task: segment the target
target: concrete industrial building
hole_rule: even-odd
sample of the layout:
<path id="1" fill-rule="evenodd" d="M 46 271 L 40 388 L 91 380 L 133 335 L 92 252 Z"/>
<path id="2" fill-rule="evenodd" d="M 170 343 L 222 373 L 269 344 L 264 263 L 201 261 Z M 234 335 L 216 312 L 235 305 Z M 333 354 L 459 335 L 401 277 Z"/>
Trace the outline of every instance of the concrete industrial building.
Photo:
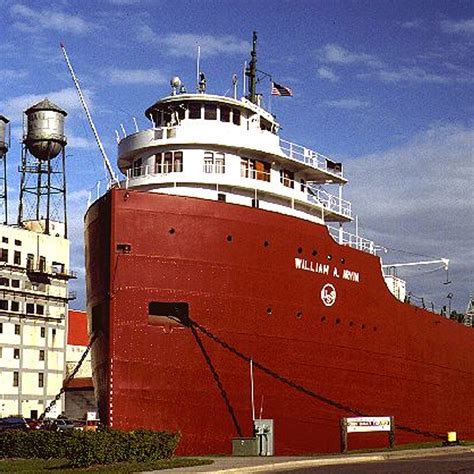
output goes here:
<path id="1" fill-rule="evenodd" d="M 69 298 L 73 296 L 68 293 L 68 280 L 75 275 L 69 270 L 69 241 L 63 237 L 63 224 L 51 222 L 51 235 L 43 234 L 43 221 L 31 221 L 24 224 L 25 228 L 4 225 L 0 226 L 0 380 L 1 387 L 0 400 L 1 417 L 20 413 L 26 417 L 36 418 L 61 389 L 65 372 L 66 334 L 66 317 Z M 63 403 L 60 399 L 53 413 L 60 414 L 63 408 Z"/>

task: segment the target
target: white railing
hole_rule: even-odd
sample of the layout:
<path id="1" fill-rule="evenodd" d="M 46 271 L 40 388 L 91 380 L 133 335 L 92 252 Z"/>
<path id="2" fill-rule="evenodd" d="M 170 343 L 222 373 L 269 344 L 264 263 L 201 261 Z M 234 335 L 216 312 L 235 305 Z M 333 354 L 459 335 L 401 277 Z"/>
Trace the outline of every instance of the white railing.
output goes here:
<path id="1" fill-rule="evenodd" d="M 289 158 L 306 164 L 310 166 L 333 174 L 338 176 L 343 177 L 342 165 L 333 161 L 332 159 L 315 151 L 297 144 L 290 142 L 286 140 L 280 139 L 280 148 Z"/>
<path id="2" fill-rule="evenodd" d="M 376 252 L 380 250 L 380 247 L 375 245 L 373 241 L 363 238 L 355 234 L 350 233 L 346 231 L 342 231 L 338 228 L 330 226 L 328 226 L 329 233 L 336 241 L 342 245 L 346 245 L 371 254 L 376 254 Z"/>
<path id="3" fill-rule="evenodd" d="M 256 192 L 262 191 L 280 195 L 292 201 L 292 207 L 297 199 L 322 207 L 323 217 L 331 213 L 352 219 L 351 202 L 329 193 L 323 189 L 314 188 L 305 183 L 283 177 L 277 185 L 275 179 L 271 180 L 272 176 L 269 172 L 247 168 L 241 168 L 240 176 L 246 182 L 240 186 Z M 183 168 L 181 162 L 176 162 L 173 167 L 171 164 L 151 165 L 145 165 L 129 168 L 126 172 L 125 187 L 129 187 L 129 182 L 135 179 L 141 179 L 145 177 L 164 177 L 172 175 L 169 180 L 174 186 L 181 181 L 189 182 L 189 177 L 182 174 Z M 218 163 L 203 163 L 204 176 L 209 175 L 222 175 L 225 180 L 225 165 Z M 239 186 L 236 182 L 229 181 L 228 185 Z M 204 182 L 208 184 L 215 184 L 206 178 Z M 224 181 L 219 180 L 218 185 L 226 185 Z M 256 183 L 262 183 L 263 188 L 256 187 Z M 199 177 L 194 177 L 193 181 L 199 182 Z M 272 183 L 270 188 L 265 183 Z"/>
<path id="4" fill-rule="evenodd" d="M 329 193 L 326 190 L 310 188 L 308 196 L 308 201 L 317 203 L 323 206 L 323 208 L 333 212 L 335 212 L 344 216 L 352 219 L 352 215 L 351 202 L 338 197 Z"/>

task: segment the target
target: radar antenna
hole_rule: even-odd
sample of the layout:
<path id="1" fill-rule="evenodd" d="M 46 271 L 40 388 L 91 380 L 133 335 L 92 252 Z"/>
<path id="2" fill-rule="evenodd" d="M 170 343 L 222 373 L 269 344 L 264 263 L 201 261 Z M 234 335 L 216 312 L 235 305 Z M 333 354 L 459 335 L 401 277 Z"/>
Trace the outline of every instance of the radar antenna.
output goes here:
<path id="1" fill-rule="evenodd" d="M 85 100 L 78 80 L 75 74 L 72 66 L 63 43 L 59 43 L 64 56 L 67 65 L 69 70 L 78 93 L 79 98 L 82 105 L 95 138 L 97 144 L 101 153 L 112 183 L 120 187 L 119 181 L 114 172 L 107 155 L 100 138 Z"/>

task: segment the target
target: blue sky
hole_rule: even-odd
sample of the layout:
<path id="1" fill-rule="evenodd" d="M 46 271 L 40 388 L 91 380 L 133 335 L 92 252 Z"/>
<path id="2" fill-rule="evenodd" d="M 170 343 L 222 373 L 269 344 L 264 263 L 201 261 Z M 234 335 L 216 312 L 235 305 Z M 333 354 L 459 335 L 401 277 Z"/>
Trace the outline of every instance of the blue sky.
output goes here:
<path id="1" fill-rule="evenodd" d="M 451 258 L 451 286 L 442 286 L 442 272 L 426 273 L 426 267 L 407 274 L 412 292 L 440 305 L 446 304 L 446 293 L 453 292 L 453 307 L 463 311 L 474 286 L 473 135 L 473 88 L 474 4 L 470 1 L 238 1 L 183 1 L 167 2 L 158 0 L 46 1 L 19 2 L 0 0 L 0 112 L 12 121 L 12 145 L 9 155 L 10 202 L 15 201 L 19 180 L 16 171 L 19 162 L 22 110 L 47 96 L 67 111 L 68 175 L 73 267 L 82 269 L 82 219 L 89 193 L 105 175 L 101 161 L 58 45 L 63 40 L 88 99 L 97 126 L 110 157 L 115 161 L 115 131 L 123 123 L 128 132 L 133 130 L 133 116 L 145 128 L 144 109 L 169 91 L 169 78 L 177 73 L 190 91 L 194 88 L 196 47 L 200 44 L 202 55 L 201 67 L 207 74 L 209 93 L 225 94 L 229 89 L 233 72 L 241 76 L 244 61 L 248 59 L 252 31 L 258 31 L 259 68 L 294 90 L 294 98 L 265 99 L 282 124 L 282 137 L 342 160 L 350 180 L 346 194 L 353 202 L 364 235 L 389 248 L 407 251 L 386 253 L 386 262 L 424 260 L 420 255 Z M 84 307 L 83 279 L 73 284 L 80 295 L 73 307 Z M 270 84 L 262 80 L 260 90 L 267 94 Z"/>

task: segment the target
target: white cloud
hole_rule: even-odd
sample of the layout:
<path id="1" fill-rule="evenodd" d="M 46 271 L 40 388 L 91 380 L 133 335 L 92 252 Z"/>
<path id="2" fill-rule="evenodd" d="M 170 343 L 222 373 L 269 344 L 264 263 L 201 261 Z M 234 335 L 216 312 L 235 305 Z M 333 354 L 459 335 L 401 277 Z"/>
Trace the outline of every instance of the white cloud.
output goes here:
<path id="1" fill-rule="evenodd" d="M 341 99 L 326 101 L 323 103 L 331 107 L 343 109 L 351 109 L 364 108 L 369 106 L 369 102 L 358 99 L 352 98 L 345 99 Z"/>
<path id="2" fill-rule="evenodd" d="M 77 15 L 63 13 L 56 10 L 35 10 L 25 5 L 19 4 L 14 4 L 10 9 L 11 16 L 15 19 L 14 27 L 22 31 L 30 33 L 44 29 L 47 30 L 53 30 L 67 33 L 78 34 L 82 34 L 86 33 L 91 29 L 91 25 L 83 19 Z"/>
<path id="3" fill-rule="evenodd" d="M 473 155 L 474 143 L 474 128 L 455 124 L 437 124 L 398 147 L 384 152 L 359 158 L 346 162 L 346 174 L 351 181 L 346 196 L 352 200 L 356 212 L 363 217 L 361 223 L 371 230 L 370 238 L 377 238 L 379 244 L 419 254 L 451 258 L 450 276 L 454 283 L 448 288 L 459 298 L 458 303 L 461 310 L 472 288 L 474 252 L 472 237 L 474 233 L 474 189 L 472 185 L 474 181 Z M 412 283 L 414 290 L 435 298 L 439 294 L 442 275 L 434 273 L 431 279 L 414 278 Z M 424 260 L 415 254 L 404 258 L 413 261 Z M 438 305 L 447 303 L 438 300 Z M 403 257 L 398 253 L 397 261 Z"/>
<path id="4" fill-rule="evenodd" d="M 201 46 L 201 56 L 209 56 L 229 54 L 243 54 L 248 52 L 250 46 L 248 42 L 239 39 L 232 35 L 215 36 L 211 35 L 202 35 L 183 33 L 175 33 L 161 36 L 156 33 L 148 26 L 143 26 L 139 33 L 139 39 L 145 42 L 160 45 L 166 53 L 175 56 L 196 58 L 197 46 Z"/>
<path id="5" fill-rule="evenodd" d="M 327 62 L 341 65 L 354 64 L 362 64 L 373 67 L 379 67 L 383 64 L 378 60 L 376 56 L 365 53 L 360 53 L 352 52 L 342 46 L 335 44 L 328 44 L 322 48 L 321 53 L 322 59 Z"/>
<path id="6" fill-rule="evenodd" d="M 319 67 L 317 71 L 318 76 L 323 79 L 326 79 L 333 82 L 338 82 L 339 78 L 330 68 L 324 67 Z"/>
<path id="7" fill-rule="evenodd" d="M 467 19 L 465 20 L 445 20 L 441 22 L 441 31 L 448 33 L 459 33 L 470 34 L 474 33 L 474 19 Z"/>
<path id="8" fill-rule="evenodd" d="M 21 69 L 17 70 L 13 69 L 0 69 L 0 81 L 10 81 L 24 78 L 28 76 L 29 75 L 28 71 Z"/>
<path id="9" fill-rule="evenodd" d="M 47 98 L 67 112 L 76 111 L 82 108 L 78 98 L 75 88 L 66 88 L 61 90 L 46 92 L 43 94 L 29 94 L 13 97 L 0 101 L 0 110 L 2 110 L 2 114 L 7 116 L 12 122 L 22 122 L 22 114 L 24 110 L 47 97 Z M 90 107 L 90 99 L 91 95 L 90 91 L 83 91 Z"/>
<path id="10" fill-rule="evenodd" d="M 68 146 L 72 148 L 77 148 L 90 150 L 93 149 L 97 149 L 97 145 L 94 141 L 84 137 L 77 136 L 72 133 L 66 128 L 66 134 L 67 138 Z"/>
<path id="11" fill-rule="evenodd" d="M 419 29 L 422 27 L 422 23 L 421 20 L 413 20 L 411 21 L 406 21 L 400 24 L 401 28 L 408 29 Z"/>
<path id="12" fill-rule="evenodd" d="M 447 75 L 428 71 L 418 66 L 412 67 L 403 67 L 397 70 L 383 69 L 366 73 L 357 74 L 357 77 L 361 79 L 377 79 L 383 82 L 401 82 L 424 83 L 434 83 L 441 84 L 456 81 L 461 81 L 461 77 L 453 78 Z"/>
<path id="13" fill-rule="evenodd" d="M 109 80 L 111 84 L 120 85 L 126 84 L 143 85 L 162 85 L 168 83 L 168 79 L 159 69 L 128 69 L 112 68 L 107 71 L 106 76 Z"/>

